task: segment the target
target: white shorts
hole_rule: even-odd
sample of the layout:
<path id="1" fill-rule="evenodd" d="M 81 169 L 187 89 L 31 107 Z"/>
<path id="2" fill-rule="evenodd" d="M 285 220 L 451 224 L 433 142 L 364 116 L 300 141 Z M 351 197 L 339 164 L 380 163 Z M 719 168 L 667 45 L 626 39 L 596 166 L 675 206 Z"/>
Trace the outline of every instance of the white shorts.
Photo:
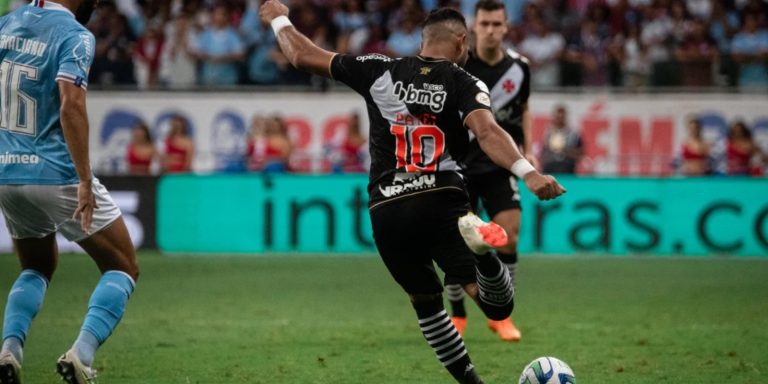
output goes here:
<path id="1" fill-rule="evenodd" d="M 82 231 L 79 219 L 72 219 L 73 215 L 78 205 L 78 184 L 72 185 L 0 185 L 0 204 L 9 232 L 14 239 L 41 238 L 58 231 L 68 240 L 76 242 L 86 239 L 89 235 Z M 95 233 L 106 227 L 120 217 L 121 213 L 106 189 L 98 180 L 93 178 L 93 189 L 97 207 L 94 211 L 91 229 L 91 234 Z"/>

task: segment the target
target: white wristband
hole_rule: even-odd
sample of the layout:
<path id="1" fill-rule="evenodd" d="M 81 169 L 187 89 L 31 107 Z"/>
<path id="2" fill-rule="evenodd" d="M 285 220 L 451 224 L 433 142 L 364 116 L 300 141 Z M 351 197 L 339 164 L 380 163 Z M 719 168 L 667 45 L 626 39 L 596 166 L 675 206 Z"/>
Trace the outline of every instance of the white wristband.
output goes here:
<path id="1" fill-rule="evenodd" d="M 280 30 L 288 26 L 292 26 L 291 22 L 287 16 L 278 16 L 271 21 L 271 26 L 276 36 L 278 34 Z"/>
<path id="2" fill-rule="evenodd" d="M 522 179 L 530 172 L 535 171 L 535 168 L 525 159 L 519 159 L 511 166 L 510 171 L 516 176 L 520 179 Z"/>

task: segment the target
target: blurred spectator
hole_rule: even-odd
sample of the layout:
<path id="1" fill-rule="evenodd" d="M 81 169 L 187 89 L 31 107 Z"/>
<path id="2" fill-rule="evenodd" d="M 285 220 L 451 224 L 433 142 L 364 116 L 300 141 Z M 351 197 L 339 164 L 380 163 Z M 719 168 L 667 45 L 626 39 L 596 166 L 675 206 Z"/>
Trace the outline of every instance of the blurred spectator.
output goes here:
<path id="1" fill-rule="evenodd" d="M 739 29 L 740 23 L 738 12 L 727 8 L 724 1 L 713 1 L 711 14 L 712 16 L 709 23 L 709 34 L 716 42 L 719 50 L 723 53 L 728 53 L 730 50 L 730 45 L 731 39 Z"/>
<path id="2" fill-rule="evenodd" d="M 692 116 L 687 123 L 687 136 L 682 146 L 681 157 L 681 171 L 684 175 L 691 176 L 699 176 L 711 173 L 710 164 L 710 148 L 708 143 L 703 139 L 701 122 L 696 118 Z"/>
<path id="3" fill-rule="evenodd" d="M 289 170 L 290 159 L 292 151 L 292 145 L 285 125 L 282 119 L 277 116 L 266 118 L 257 114 L 253 119 L 251 129 L 251 136 L 248 144 L 247 155 L 247 159 L 248 169 L 252 171 L 259 171 L 267 173 L 276 173 L 285 172 Z"/>
<path id="4" fill-rule="evenodd" d="M 165 35 L 167 39 L 163 47 L 160 66 L 160 76 L 162 83 L 172 88 L 184 88 L 192 86 L 196 83 L 197 72 L 196 65 L 196 61 L 193 55 L 193 49 L 195 36 L 191 18 L 182 14 L 170 22 L 166 26 Z"/>
<path id="5" fill-rule="evenodd" d="M 554 87 L 560 85 L 560 61 L 565 45 L 565 40 L 560 34 L 550 30 L 543 20 L 540 18 L 531 22 L 532 31 L 522 42 L 519 48 L 522 54 L 526 56 L 530 60 L 532 85 L 536 88 L 547 87 Z"/>
<path id="6" fill-rule="evenodd" d="M 387 46 L 391 56 L 396 57 L 402 57 L 414 55 L 418 52 L 421 42 L 421 29 L 418 27 L 419 21 L 417 21 L 421 16 L 417 14 L 409 13 L 403 18 L 402 23 L 395 27 L 392 31 L 387 42 Z"/>
<path id="7" fill-rule="evenodd" d="M 119 13 L 114 3 L 110 2 L 101 3 L 88 25 L 96 38 L 96 44 L 93 63 L 89 75 L 89 84 L 112 85 L 120 85 L 135 84 L 132 53 L 135 39 L 127 24 L 127 18 Z"/>
<path id="8" fill-rule="evenodd" d="M 752 138 L 752 134 L 743 121 L 734 121 L 731 125 L 728 133 L 726 147 L 726 157 L 727 171 L 729 175 L 749 175 L 761 169 L 761 163 L 762 157 L 759 149 L 755 144 Z"/>
<path id="9" fill-rule="evenodd" d="M 677 84 L 677 71 L 672 60 L 671 52 L 673 23 L 668 14 L 668 9 L 657 0 L 655 5 L 649 9 L 649 15 L 650 19 L 643 27 L 641 34 L 641 40 L 643 45 L 647 47 L 649 60 L 651 61 L 651 84 L 666 86 Z"/>
<path id="10" fill-rule="evenodd" d="M 239 68 L 238 63 L 244 59 L 244 44 L 236 30 L 230 26 L 229 11 L 224 5 L 218 5 L 212 11 L 210 25 L 203 30 L 197 37 L 196 44 L 196 54 L 202 63 L 200 83 L 207 86 L 219 86 L 236 85 L 239 80 Z"/>
<path id="11" fill-rule="evenodd" d="M 133 54 L 135 73 L 138 86 L 142 89 L 151 88 L 156 88 L 159 84 L 159 77 L 161 58 L 164 46 L 164 37 L 159 25 L 154 24 L 150 24 L 145 31 L 145 33 L 136 43 Z"/>
<path id="12" fill-rule="evenodd" d="M 714 41 L 708 36 L 705 24 L 701 21 L 697 20 L 692 23 L 691 30 L 685 41 L 676 48 L 675 53 L 675 57 L 680 63 L 681 85 L 686 86 L 711 86 L 713 83 L 713 77 L 714 65 L 717 61 L 719 53 Z"/>
<path id="13" fill-rule="evenodd" d="M 148 127 L 144 122 L 138 122 L 134 127 L 131 133 L 131 141 L 127 148 L 126 155 L 126 159 L 128 166 L 128 173 L 131 175 L 149 175 L 151 166 L 153 161 L 157 156 L 157 152 Z"/>
<path id="14" fill-rule="evenodd" d="M 608 49 L 610 41 L 607 33 L 596 20 L 589 19 L 585 19 L 580 32 L 570 43 L 566 51 L 565 59 L 569 62 L 575 64 L 579 71 L 573 75 L 581 77 L 575 80 L 570 84 L 574 85 L 595 86 L 604 86 L 609 84 L 609 60 Z"/>
<path id="15" fill-rule="evenodd" d="M 583 154 L 583 147 L 582 140 L 579 133 L 569 127 L 567 116 L 567 111 L 564 106 L 560 105 L 555 108 L 552 121 L 544 136 L 542 149 L 540 159 L 544 173 L 566 173 L 573 174 Z"/>
<path id="16" fill-rule="evenodd" d="M 382 54 L 386 54 L 388 53 L 386 41 L 384 38 L 384 32 L 382 27 L 378 24 L 371 24 L 369 27 L 369 31 L 367 39 L 362 48 L 362 54 L 378 53 Z"/>
<path id="17" fill-rule="evenodd" d="M 248 52 L 247 67 L 247 76 L 250 83 L 259 84 L 275 84 L 280 80 L 278 66 L 273 58 L 282 56 L 277 47 L 276 39 L 274 34 L 269 26 L 262 23 L 258 14 L 259 1 L 250 1 L 249 5 L 244 15 L 241 23 L 240 30 L 244 37 Z M 284 64 L 288 64 L 283 60 Z"/>
<path id="18" fill-rule="evenodd" d="M 336 51 L 354 54 L 358 54 L 362 52 L 363 46 L 368 38 L 369 32 L 367 26 L 368 20 L 364 10 L 365 5 L 364 0 L 343 0 L 340 9 L 334 13 L 333 20 L 338 33 L 336 41 Z"/>
<path id="19" fill-rule="evenodd" d="M 741 32 L 735 35 L 731 44 L 731 50 L 734 61 L 739 64 L 739 74 L 738 85 L 743 88 L 768 86 L 768 30 L 759 27 L 759 22 L 757 14 L 746 14 L 744 18 L 744 24 Z"/>
<path id="20" fill-rule="evenodd" d="M 647 50 L 640 38 L 640 29 L 638 24 L 632 23 L 626 23 L 624 32 L 616 36 L 613 40 L 610 51 L 615 61 L 619 62 L 621 73 L 621 85 L 632 87 L 640 87 L 646 85 L 650 65 L 648 58 Z"/>
<path id="21" fill-rule="evenodd" d="M 168 173 L 174 173 L 187 172 L 191 171 L 192 162 L 194 157 L 195 147 L 188 128 L 188 122 L 184 117 L 177 115 L 171 119 L 171 126 L 168 134 L 164 142 L 163 167 L 163 172 Z"/>
<path id="22" fill-rule="evenodd" d="M 346 132 L 341 143 L 331 146 L 329 156 L 332 162 L 332 171 L 335 173 L 363 173 L 367 172 L 366 161 L 368 147 L 366 146 L 367 140 L 363 135 L 361 129 L 360 116 L 358 113 L 352 113 L 349 118 Z"/>

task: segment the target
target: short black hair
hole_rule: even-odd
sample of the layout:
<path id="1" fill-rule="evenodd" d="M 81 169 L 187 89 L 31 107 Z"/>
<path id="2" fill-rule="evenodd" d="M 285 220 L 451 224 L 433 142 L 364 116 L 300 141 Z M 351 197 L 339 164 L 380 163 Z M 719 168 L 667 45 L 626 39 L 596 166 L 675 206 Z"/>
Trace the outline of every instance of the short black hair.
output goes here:
<path id="1" fill-rule="evenodd" d="M 476 3 L 475 8 L 475 15 L 477 15 L 480 10 L 487 11 L 492 12 L 490 11 L 495 11 L 500 9 L 504 10 L 506 16 L 506 9 L 505 4 L 498 0 L 481 0 Z"/>
<path id="2" fill-rule="evenodd" d="M 466 21 L 464 17 L 460 12 L 456 10 L 451 8 L 444 7 L 433 10 L 429 13 L 425 19 L 422 24 L 422 29 L 432 25 L 442 23 L 449 22 L 453 22 L 460 23 L 466 27 Z"/>

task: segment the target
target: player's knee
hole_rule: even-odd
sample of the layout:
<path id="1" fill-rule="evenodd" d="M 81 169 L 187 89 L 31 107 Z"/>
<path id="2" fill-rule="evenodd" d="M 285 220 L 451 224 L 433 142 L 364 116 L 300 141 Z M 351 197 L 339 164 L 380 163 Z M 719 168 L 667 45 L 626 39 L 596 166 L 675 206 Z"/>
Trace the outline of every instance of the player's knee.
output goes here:
<path id="1" fill-rule="evenodd" d="M 507 230 L 508 242 L 503 246 L 496 249 L 502 253 L 511 254 L 517 252 L 518 243 L 519 239 L 519 231 L 516 227 L 514 230 Z"/>
<path id="2" fill-rule="evenodd" d="M 119 260 L 115 268 L 115 269 L 125 273 L 129 275 L 134 281 L 138 280 L 140 274 L 140 270 L 136 259 L 135 252 L 132 250 L 128 251 L 119 251 L 118 254 L 113 256 L 115 260 Z"/>

